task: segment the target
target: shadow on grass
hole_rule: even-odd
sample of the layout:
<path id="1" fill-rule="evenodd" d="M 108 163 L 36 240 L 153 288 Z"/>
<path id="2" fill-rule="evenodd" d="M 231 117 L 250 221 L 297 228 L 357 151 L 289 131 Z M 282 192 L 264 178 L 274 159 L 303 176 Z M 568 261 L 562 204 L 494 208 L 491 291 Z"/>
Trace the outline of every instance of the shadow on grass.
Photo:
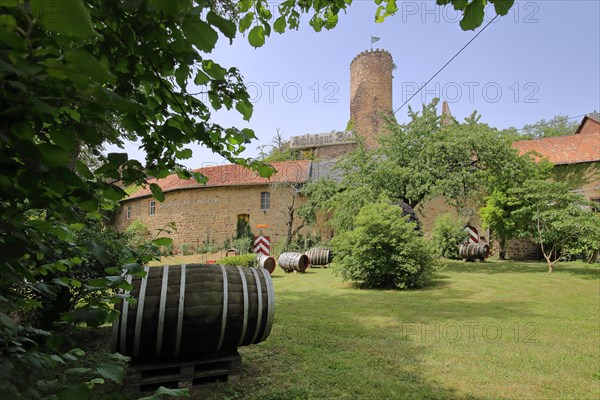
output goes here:
<path id="1" fill-rule="evenodd" d="M 436 297 L 415 305 L 410 298 L 402 302 L 396 295 L 411 292 L 359 290 L 349 288 L 334 293 L 323 290 L 314 290 L 308 299 L 290 295 L 289 290 L 277 306 L 280 317 L 276 318 L 271 337 L 263 344 L 243 349 L 244 371 L 241 383 L 223 390 L 236 394 L 236 398 L 261 399 L 336 398 L 377 399 L 384 398 L 458 400 L 479 398 L 458 393 L 453 389 L 433 380 L 427 376 L 425 362 L 427 346 L 402 332 L 404 328 L 434 327 L 433 321 L 442 321 L 446 318 L 471 320 L 480 316 L 493 317 L 493 307 L 485 303 L 458 305 L 452 303 L 465 295 L 464 291 L 449 291 L 442 301 Z M 504 303 L 501 308 L 503 315 L 523 315 L 525 309 Z M 207 398 L 218 398 L 212 389 L 199 388 L 193 394 Z M 395 321 L 394 327 L 385 326 Z M 412 322 L 402 326 L 404 320 Z"/>

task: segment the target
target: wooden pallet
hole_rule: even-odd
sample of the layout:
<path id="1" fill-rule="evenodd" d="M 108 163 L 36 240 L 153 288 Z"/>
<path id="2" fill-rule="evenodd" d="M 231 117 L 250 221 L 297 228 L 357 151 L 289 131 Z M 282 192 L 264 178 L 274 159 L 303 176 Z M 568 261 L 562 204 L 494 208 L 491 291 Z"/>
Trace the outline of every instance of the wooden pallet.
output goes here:
<path id="1" fill-rule="evenodd" d="M 241 357 L 237 351 L 233 354 L 209 356 L 201 359 L 176 362 L 137 364 L 130 364 L 125 377 L 125 390 L 133 394 L 138 394 L 143 391 L 154 390 L 162 386 L 169 388 L 190 388 L 196 385 L 212 382 L 231 382 L 239 379 L 241 372 Z"/>

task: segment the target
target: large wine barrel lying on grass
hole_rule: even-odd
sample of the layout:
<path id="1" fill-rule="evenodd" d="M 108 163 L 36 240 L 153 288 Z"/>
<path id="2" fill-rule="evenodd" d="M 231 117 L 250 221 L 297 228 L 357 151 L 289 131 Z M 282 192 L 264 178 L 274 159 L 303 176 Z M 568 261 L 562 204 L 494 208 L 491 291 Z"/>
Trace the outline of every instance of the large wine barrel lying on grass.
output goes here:
<path id="1" fill-rule="evenodd" d="M 489 256 L 489 245 L 483 245 L 479 243 L 470 243 L 468 244 L 461 244 L 459 247 L 459 258 L 469 260 L 474 260 L 478 259 L 483 260 Z"/>
<path id="2" fill-rule="evenodd" d="M 309 261 L 308 257 L 304 254 L 292 252 L 287 252 L 280 255 L 278 259 L 278 263 L 282 269 L 286 272 L 292 272 L 294 271 L 303 272 L 307 269 L 309 265 Z"/>
<path id="3" fill-rule="evenodd" d="M 265 269 L 271 274 L 273 273 L 276 267 L 276 263 L 274 258 L 270 256 L 265 255 L 261 253 L 260 253 L 258 254 L 257 255 L 257 259 L 259 266 Z"/>
<path id="4" fill-rule="evenodd" d="M 330 263 L 332 258 L 332 253 L 330 249 L 324 248 L 311 248 L 306 254 L 308 257 L 311 265 L 326 265 Z"/>
<path id="5" fill-rule="evenodd" d="M 204 264 L 190 264 L 160 267 L 146 267 L 146 278 L 128 277 L 133 286 L 131 293 L 138 302 L 125 300 L 115 307 L 121 311 L 121 317 L 113 323 L 113 351 L 132 357 L 133 361 L 176 360 L 198 358 L 211 353 L 234 351 L 237 347 L 264 341 L 270 334 L 274 316 L 274 292 L 271 278 L 266 269 Z"/>

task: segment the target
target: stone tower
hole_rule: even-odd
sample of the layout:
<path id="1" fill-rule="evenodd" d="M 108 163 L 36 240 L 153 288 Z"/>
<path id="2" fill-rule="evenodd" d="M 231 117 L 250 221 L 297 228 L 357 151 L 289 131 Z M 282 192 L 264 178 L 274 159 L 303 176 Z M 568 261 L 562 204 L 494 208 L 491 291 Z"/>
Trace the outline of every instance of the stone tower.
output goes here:
<path id="1" fill-rule="evenodd" d="M 350 116 L 355 132 L 366 139 L 365 143 L 367 147 L 377 146 L 376 138 L 384 124 L 382 113 L 393 114 L 392 97 L 392 82 L 393 60 L 391 54 L 384 50 L 376 49 L 362 52 L 353 59 L 350 66 Z"/>

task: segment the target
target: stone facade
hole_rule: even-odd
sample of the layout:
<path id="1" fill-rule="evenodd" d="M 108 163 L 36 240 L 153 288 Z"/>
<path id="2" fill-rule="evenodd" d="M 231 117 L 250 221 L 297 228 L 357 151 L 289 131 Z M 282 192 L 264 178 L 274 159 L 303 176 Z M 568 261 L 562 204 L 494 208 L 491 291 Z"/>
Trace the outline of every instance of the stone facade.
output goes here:
<path id="1" fill-rule="evenodd" d="M 333 166 L 334 160 L 356 148 L 356 143 L 339 143 L 313 147 L 309 139 L 309 146 L 300 146 L 300 152 L 304 160 L 273 163 L 278 172 L 269 180 L 259 177 L 254 171 L 244 170 L 240 166 L 226 165 L 196 170 L 209 178 L 209 188 L 190 181 L 182 181 L 174 175 L 155 181 L 164 189 L 166 198 L 163 204 L 153 199 L 148 188 L 142 189 L 124 201 L 115 218 L 115 227 L 122 232 L 136 218 L 155 231 L 175 222 L 178 231 L 171 233 L 175 247 L 185 243 L 196 245 L 209 241 L 218 245 L 235 236 L 239 217 L 247 214 L 250 227 L 255 234 L 261 233 L 270 236 L 273 243 L 285 238 L 287 232 L 288 208 L 294 199 L 296 210 L 305 200 L 300 195 L 293 196 L 293 187 L 324 177 L 338 181 L 342 178 Z M 575 135 L 516 142 L 512 145 L 523 154 L 531 150 L 548 157 L 556 166 L 553 179 L 568 182 L 589 199 L 600 201 L 600 121 L 597 112 L 584 118 Z M 375 147 L 384 124 L 383 114 L 392 115 L 392 74 L 394 67 L 392 56 L 387 51 L 377 49 L 360 53 L 352 61 L 350 67 L 350 119 L 354 132 L 363 138 L 366 147 Z M 437 217 L 447 213 L 461 216 L 492 244 L 492 254 L 496 254 L 498 247 L 483 227 L 477 211 L 483 204 L 483 199 L 473 199 L 459 212 L 440 196 L 421 203 L 416 209 L 425 233 L 429 234 Z M 507 243 L 507 257 L 515 259 L 535 258 L 538 250 L 530 241 L 514 240 Z M 334 234 L 327 224 L 327 216 L 320 214 L 316 226 L 310 228 L 310 232 L 326 240 Z M 445 101 L 442 107 L 443 124 L 450 124 L 454 119 Z M 262 209 L 261 193 L 269 193 L 270 201 L 268 209 Z M 154 202 L 154 213 L 150 213 L 150 202 Z M 299 233 L 306 234 L 309 229 L 305 227 Z M 296 216 L 294 230 L 300 221 Z M 261 230 L 256 225 L 267 226 Z"/>
<path id="2" fill-rule="evenodd" d="M 285 237 L 287 230 L 287 207 L 291 202 L 290 185 L 280 184 L 274 185 L 259 185 L 211 187 L 178 190 L 165 193 L 165 201 L 161 203 L 150 196 L 139 197 L 124 201 L 115 218 L 114 226 L 120 231 L 124 231 L 130 223 L 137 219 L 146 225 L 154 233 L 174 221 L 177 231 L 165 236 L 173 238 L 175 248 L 184 243 L 198 245 L 209 241 L 218 245 L 235 236 L 239 215 L 248 215 L 250 228 L 254 234 L 263 234 L 271 237 L 272 243 Z M 268 209 L 261 209 L 261 192 L 270 192 L 270 203 Z M 296 206 L 301 205 L 304 200 L 299 195 L 296 199 Z M 267 224 L 267 228 L 257 229 L 256 224 Z M 154 202 L 154 214 L 150 214 L 151 202 Z"/>
<path id="3" fill-rule="evenodd" d="M 355 144 L 340 144 L 342 145 L 337 145 L 318 147 L 314 149 L 314 160 L 331 160 L 336 159 L 345 154 L 355 149 L 357 145 Z"/>
<path id="4" fill-rule="evenodd" d="M 356 133 L 365 138 L 365 146 L 370 147 L 377 145 L 376 138 L 384 124 L 383 114 L 393 115 L 392 96 L 392 73 L 394 66 L 391 54 L 384 50 L 375 50 L 362 52 L 353 59 L 350 66 L 350 117 Z"/>

